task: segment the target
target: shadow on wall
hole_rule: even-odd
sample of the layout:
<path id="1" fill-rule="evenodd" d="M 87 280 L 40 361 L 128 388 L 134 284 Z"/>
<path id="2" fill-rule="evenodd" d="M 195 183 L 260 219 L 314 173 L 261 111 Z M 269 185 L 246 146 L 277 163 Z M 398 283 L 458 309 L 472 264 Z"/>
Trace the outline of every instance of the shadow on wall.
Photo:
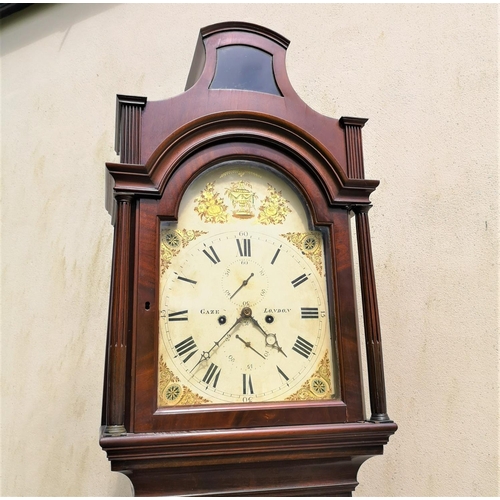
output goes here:
<path id="1" fill-rule="evenodd" d="M 42 39 L 55 32 L 68 32 L 73 25 L 117 6 L 117 4 L 35 4 L 0 21 L 0 28 L 2 32 L 0 51 L 1 57 Z"/>

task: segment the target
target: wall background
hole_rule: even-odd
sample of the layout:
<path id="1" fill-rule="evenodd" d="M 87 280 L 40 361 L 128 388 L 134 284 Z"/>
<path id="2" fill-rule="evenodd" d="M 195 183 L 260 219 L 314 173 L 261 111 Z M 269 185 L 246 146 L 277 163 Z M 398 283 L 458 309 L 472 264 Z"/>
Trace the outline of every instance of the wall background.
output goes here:
<path id="1" fill-rule="evenodd" d="M 5 20 L 1 28 L 1 138 L 2 400 L 2 495 L 17 496 L 130 496 L 129 480 L 111 470 L 98 441 L 113 229 L 104 206 L 104 162 L 113 161 L 115 94 L 146 95 L 151 102 L 182 93 L 200 27 L 231 19 L 252 22 L 271 28 L 291 40 L 287 58 L 290 80 L 299 94 L 313 109 L 330 116 L 362 116 L 370 119 L 363 131 L 366 176 L 381 180 L 370 216 L 384 347 L 389 414 L 401 426 L 381 457 L 372 458 L 360 470 L 357 496 L 495 496 L 499 494 L 498 289 L 498 9 L 496 5 L 384 5 L 216 4 L 92 5 L 62 4 L 32 7 Z"/>

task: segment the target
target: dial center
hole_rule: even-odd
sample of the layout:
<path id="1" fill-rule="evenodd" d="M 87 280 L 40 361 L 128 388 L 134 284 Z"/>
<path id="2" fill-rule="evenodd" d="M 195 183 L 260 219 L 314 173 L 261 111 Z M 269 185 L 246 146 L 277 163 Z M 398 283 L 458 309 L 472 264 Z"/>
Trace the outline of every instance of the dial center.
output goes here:
<path id="1" fill-rule="evenodd" d="M 244 307 L 242 310 L 241 315 L 242 317 L 247 318 L 251 317 L 252 315 L 252 309 L 249 307 Z"/>

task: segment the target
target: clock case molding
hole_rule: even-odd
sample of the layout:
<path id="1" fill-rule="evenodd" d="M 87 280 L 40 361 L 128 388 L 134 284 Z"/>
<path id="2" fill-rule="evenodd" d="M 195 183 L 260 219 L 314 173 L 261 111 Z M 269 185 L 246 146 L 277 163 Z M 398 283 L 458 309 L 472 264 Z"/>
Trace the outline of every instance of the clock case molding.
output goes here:
<path id="1" fill-rule="evenodd" d="M 305 104 L 291 87 L 284 64 L 289 41 L 273 31 L 253 24 L 232 22 L 209 26 L 201 30 L 184 94 L 170 99 L 149 103 L 145 97 L 117 95 L 116 148 L 120 163 L 106 163 L 108 185 L 106 202 L 115 230 L 101 433 L 100 442 L 114 469 L 130 477 L 137 495 L 350 495 L 357 485 L 356 476 L 360 466 L 368 457 L 383 454 L 383 447 L 397 428 L 387 414 L 381 339 L 368 219 L 369 198 L 379 181 L 364 179 L 361 130 L 367 119 L 348 117 L 333 119 L 317 113 Z M 157 408 L 156 387 L 157 383 L 159 220 L 176 220 L 180 201 L 187 186 L 195 177 L 214 164 L 237 159 L 260 161 L 283 174 L 303 194 L 314 225 L 327 229 L 327 273 L 339 364 L 340 401 L 227 404 L 162 409 Z M 371 415 L 365 418 L 362 376 L 354 284 L 350 219 L 355 215 Z M 257 58 L 251 73 L 246 72 L 245 56 Z M 227 58 L 217 51 L 229 47 Z"/>

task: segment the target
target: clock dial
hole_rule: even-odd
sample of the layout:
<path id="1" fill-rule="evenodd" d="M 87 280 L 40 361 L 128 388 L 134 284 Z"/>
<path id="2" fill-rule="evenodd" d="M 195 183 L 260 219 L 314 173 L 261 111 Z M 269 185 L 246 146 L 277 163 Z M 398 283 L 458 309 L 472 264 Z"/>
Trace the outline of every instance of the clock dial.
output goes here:
<path id="1" fill-rule="evenodd" d="M 301 200 L 280 177 L 263 168 L 240 164 L 236 170 L 233 165 L 212 169 L 198 179 L 184 197 L 178 224 L 161 223 L 160 240 L 162 260 L 160 268 L 160 346 L 158 400 L 159 406 L 217 403 L 329 399 L 335 396 L 335 376 L 325 275 L 322 232 L 310 230 Z"/>

